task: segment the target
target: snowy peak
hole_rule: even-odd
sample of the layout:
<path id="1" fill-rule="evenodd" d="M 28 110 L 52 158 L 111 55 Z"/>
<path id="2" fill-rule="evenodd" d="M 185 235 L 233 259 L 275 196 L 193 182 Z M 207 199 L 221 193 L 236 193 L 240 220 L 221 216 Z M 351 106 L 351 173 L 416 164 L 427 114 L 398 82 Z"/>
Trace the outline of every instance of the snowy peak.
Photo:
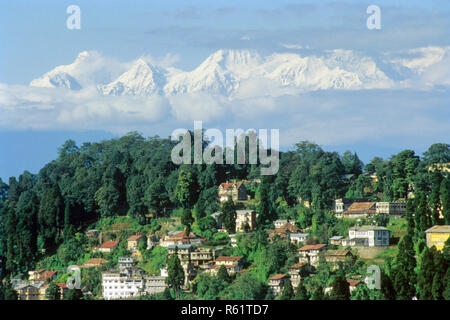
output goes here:
<path id="1" fill-rule="evenodd" d="M 167 71 L 159 67 L 147 63 L 144 59 L 139 58 L 132 66 L 129 70 L 125 72 L 112 82 L 106 85 L 103 85 L 98 87 L 101 92 L 106 95 L 145 95 L 160 94 L 162 93 L 162 89 L 166 81 Z"/>
<path id="2" fill-rule="evenodd" d="M 231 95 L 237 91 L 239 87 L 240 80 L 248 77 L 251 72 L 260 64 L 261 60 L 260 56 L 256 53 L 248 50 L 219 50 L 212 54 L 202 63 L 197 68 L 190 72 L 184 72 L 177 75 L 172 78 L 164 89 L 165 93 L 170 95 L 184 93 L 189 93 L 203 91 L 213 94 Z"/>
<path id="3" fill-rule="evenodd" d="M 287 86 L 296 87 L 303 90 L 338 89 L 358 88 L 361 84 L 358 74 L 347 71 L 336 66 L 328 66 L 322 58 L 313 56 L 306 57 L 302 57 L 296 54 L 275 54 L 268 58 L 265 68 L 265 77 L 274 81 L 283 86 Z"/>
<path id="4" fill-rule="evenodd" d="M 350 90 L 403 87 L 419 83 L 419 77 L 427 77 L 427 85 L 436 83 L 445 84 L 449 83 L 447 73 L 450 47 L 429 47 L 390 53 L 376 59 L 355 51 L 339 49 L 324 51 L 316 54 L 302 55 L 295 53 L 275 53 L 263 58 L 256 51 L 227 49 L 216 51 L 210 55 L 192 71 L 184 71 L 172 68 L 166 68 L 150 63 L 144 58 L 138 59 L 131 64 L 120 63 L 113 59 L 105 58 L 95 51 L 81 51 L 72 64 L 59 66 L 31 82 L 31 86 L 54 88 L 64 88 L 76 90 L 88 87 L 96 87 L 103 95 L 134 95 L 138 96 L 161 95 L 170 96 L 200 92 L 212 95 L 222 95 L 233 99 L 241 96 L 297 94 L 304 92 L 319 90 Z M 435 70 L 439 70 L 444 74 L 437 77 Z"/>
<path id="5" fill-rule="evenodd" d="M 61 65 L 56 67 L 42 76 L 30 82 L 30 86 L 53 88 L 58 88 L 60 87 L 75 90 L 81 89 L 83 87 L 91 86 L 110 82 L 114 78 L 118 76 L 123 70 L 123 65 L 112 59 L 106 59 L 99 53 L 95 51 L 82 51 L 77 56 L 73 63 L 66 65 Z"/>
<path id="6" fill-rule="evenodd" d="M 66 72 L 60 71 L 61 72 L 49 73 L 46 74 L 42 77 L 34 80 L 30 82 L 30 86 L 36 87 L 49 88 L 64 88 L 73 90 L 77 90 L 81 89 L 81 86 L 76 79 Z"/>

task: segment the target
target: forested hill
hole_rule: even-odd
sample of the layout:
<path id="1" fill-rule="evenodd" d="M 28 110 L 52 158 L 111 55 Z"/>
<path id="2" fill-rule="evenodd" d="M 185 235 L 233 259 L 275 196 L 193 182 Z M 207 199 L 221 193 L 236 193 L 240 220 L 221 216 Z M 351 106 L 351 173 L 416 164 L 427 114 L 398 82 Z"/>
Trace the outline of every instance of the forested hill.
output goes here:
<path id="1" fill-rule="evenodd" d="M 169 215 L 172 210 L 181 207 L 201 207 L 204 215 L 209 215 L 219 209 L 217 190 L 219 184 L 228 180 L 251 180 L 260 177 L 258 165 L 175 165 L 171 160 L 171 152 L 175 142 L 158 137 L 145 138 L 135 132 L 120 138 L 78 146 L 70 139 L 60 148 L 58 158 L 45 165 L 37 175 L 25 172 L 17 178 L 13 177 L 6 183 L 0 180 L 0 244 L 1 276 L 32 270 L 39 259 L 53 254 L 61 243 L 70 241 L 76 233 L 82 231 L 101 217 L 124 215 L 135 217 L 141 224 L 151 223 L 151 219 Z M 446 144 L 433 144 L 421 157 L 410 150 L 405 150 L 386 160 L 375 158 L 364 166 L 355 153 L 347 152 L 342 155 L 322 150 L 320 146 L 309 142 L 299 142 L 295 151 L 281 153 L 280 169 L 277 175 L 263 177 L 261 186 L 267 187 L 264 206 L 256 206 L 262 222 L 269 223 L 279 217 L 288 215 L 291 209 L 300 202 L 309 202 L 314 213 L 331 210 L 335 198 L 345 197 L 378 199 L 390 201 L 405 198 L 412 192 L 416 198 L 427 202 L 432 210 L 426 213 L 421 225 L 417 226 L 421 231 L 437 222 L 442 199 L 446 224 L 450 223 L 449 209 L 448 196 L 450 185 L 448 173 L 429 169 L 434 163 L 450 163 L 450 146 Z M 373 183 L 372 176 L 376 172 L 377 182 Z"/>

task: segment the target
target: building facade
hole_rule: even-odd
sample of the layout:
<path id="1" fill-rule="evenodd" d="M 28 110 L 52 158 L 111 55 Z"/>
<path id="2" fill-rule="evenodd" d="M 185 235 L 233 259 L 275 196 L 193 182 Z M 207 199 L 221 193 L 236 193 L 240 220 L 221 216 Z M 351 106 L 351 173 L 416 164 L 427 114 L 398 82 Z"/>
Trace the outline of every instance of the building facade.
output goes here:
<path id="1" fill-rule="evenodd" d="M 384 227 L 376 226 L 363 226 L 359 227 L 354 227 L 349 229 L 349 238 L 342 240 L 342 246 L 349 246 L 358 245 L 374 247 L 375 246 L 389 246 L 390 234 L 390 230 Z"/>
<path id="2" fill-rule="evenodd" d="M 430 228 L 425 231 L 426 237 L 426 242 L 428 247 L 430 247 L 435 246 L 437 250 L 443 250 L 445 243 L 450 236 L 450 225 L 438 225 Z"/>
<path id="3" fill-rule="evenodd" d="M 386 214 L 392 216 L 404 216 L 406 213 L 406 203 L 404 202 L 377 202 L 376 205 L 376 213 L 381 214 Z"/>
<path id="4" fill-rule="evenodd" d="M 238 183 L 230 182 L 224 182 L 226 183 L 221 183 L 218 190 L 219 201 L 222 202 L 229 200 L 227 199 L 231 199 L 235 202 L 240 201 L 244 201 L 248 200 L 247 190 L 243 182 L 236 182 Z"/>
<path id="5" fill-rule="evenodd" d="M 236 232 L 245 232 L 246 227 L 247 225 L 249 230 L 253 230 L 256 226 L 256 212 L 253 210 L 237 210 L 236 213 Z"/>

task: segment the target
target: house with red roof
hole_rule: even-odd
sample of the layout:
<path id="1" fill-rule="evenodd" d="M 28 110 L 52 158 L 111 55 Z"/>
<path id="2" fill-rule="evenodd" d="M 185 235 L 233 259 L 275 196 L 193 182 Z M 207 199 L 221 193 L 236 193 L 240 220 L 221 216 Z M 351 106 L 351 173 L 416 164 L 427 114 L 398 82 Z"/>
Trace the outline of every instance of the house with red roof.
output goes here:
<path id="1" fill-rule="evenodd" d="M 282 291 L 285 284 L 289 279 L 289 275 L 285 274 L 277 274 L 269 278 L 269 289 L 271 293 L 274 297 L 280 294 Z"/>
<path id="2" fill-rule="evenodd" d="M 105 241 L 98 249 L 98 251 L 105 253 L 109 253 L 111 252 L 118 246 L 119 242 L 120 241 Z"/>
<path id="3" fill-rule="evenodd" d="M 243 268 L 243 257 L 241 256 L 220 256 L 214 260 L 214 265 L 210 268 L 210 272 L 213 273 L 217 273 L 219 269 L 222 265 L 226 267 L 228 273 L 233 273 L 241 271 Z"/>
<path id="4" fill-rule="evenodd" d="M 138 249 L 140 244 L 143 240 L 143 238 L 141 234 L 139 233 L 136 234 L 131 236 L 127 239 L 127 246 L 128 250 L 132 252 L 136 252 Z"/>
<path id="5" fill-rule="evenodd" d="M 319 262 L 320 253 L 328 249 L 326 244 L 309 244 L 311 245 L 306 245 L 298 249 L 299 257 L 299 262 L 309 264 L 313 266 L 318 266 Z"/>
<path id="6" fill-rule="evenodd" d="M 50 281 L 55 278 L 56 278 L 58 272 L 56 271 L 51 271 L 43 269 L 38 269 L 40 270 L 30 271 L 28 272 L 29 276 L 29 280 L 33 283 L 40 282 L 45 282 Z"/>
<path id="7" fill-rule="evenodd" d="M 222 202 L 229 200 L 227 199 L 231 199 L 235 202 L 240 201 L 244 201 L 248 200 L 247 190 L 243 182 L 225 182 L 220 184 L 218 191 L 219 201 Z"/>
<path id="8" fill-rule="evenodd" d="M 347 218 L 359 218 L 366 217 L 370 214 L 375 214 L 376 212 L 376 202 L 353 202 L 348 209 L 344 211 L 343 216 Z"/>

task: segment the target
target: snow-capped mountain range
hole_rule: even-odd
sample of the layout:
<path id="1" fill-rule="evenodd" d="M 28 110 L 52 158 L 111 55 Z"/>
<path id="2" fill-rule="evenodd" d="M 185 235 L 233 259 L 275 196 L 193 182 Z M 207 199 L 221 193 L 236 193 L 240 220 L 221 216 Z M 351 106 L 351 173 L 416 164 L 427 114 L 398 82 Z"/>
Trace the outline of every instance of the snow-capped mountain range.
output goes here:
<path id="1" fill-rule="evenodd" d="M 215 95 L 222 95 L 232 98 L 248 94 L 248 88 L 270 88 L 270 94 L 300 93 L 309 91 L 335 89 L 340 90 L 348 89 L 353 90 L 383 88 L 393 88 L 404 85 L 409 78 L 425 72 L 427 68 L 449 59 L 449 47 L 443 48 L 431 47 L 411 50 L 415 57 L 387 57 L 377 62 L 372 58 L 350 50 L 329 50 L 316 55 L 302 55 L 295 53 L 276 53 L 262 58 L 257 52 L 249 50 L 220 50 L 213 53 L 192 71 L 187 71 L 155 65 L 143 58 L 126 65 L 112 62 L 94 51 L 82 51 L 72 64 L 59 66 L 48 72 L 41 77 L 31 81 L 30 86 L 52 88 L 63 88 L 76 90 L 95 85 L 99 92 L 105 95 L 120 95 L 143 96 L 160 95 L 169 96 L 200 92 Z"/>

